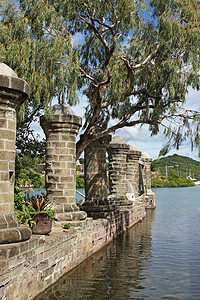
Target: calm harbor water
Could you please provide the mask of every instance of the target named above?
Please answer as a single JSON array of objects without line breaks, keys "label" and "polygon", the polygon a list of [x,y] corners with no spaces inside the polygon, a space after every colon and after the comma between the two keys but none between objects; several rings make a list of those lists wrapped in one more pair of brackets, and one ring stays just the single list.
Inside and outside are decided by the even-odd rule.
[{"label": "calm harbor water", "polygon": [[176,188],[154,189],[157,207],[155,211],[147,211],[147,217],[135,226],[125,235],[119,238],[85,261],[76,268],[59,280],[57,284],[50,288],[36,300],[73,299],[77,300],[81,299],[85,300],[90,299],[98,300],[107,299],[177,299],[200,300],[200,294],[200,186],[186,188]]}]

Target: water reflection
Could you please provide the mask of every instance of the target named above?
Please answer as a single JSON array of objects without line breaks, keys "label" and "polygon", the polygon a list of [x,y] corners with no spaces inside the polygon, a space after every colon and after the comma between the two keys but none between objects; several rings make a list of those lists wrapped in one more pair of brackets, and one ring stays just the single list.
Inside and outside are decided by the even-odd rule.
[{"label": "water reflection", "polygon": [[50,289],[43,295],[37,298],[41,300],[68,299],[77,300],[82,299],[86,300],[91,299],[147,299],[155,300],[166,299],[195,300],[200,300],[200,190],[200,186],[189,188],[155,189],[157,207],[155,211],[148,211],[147,217],[130,230],[127,234],[118,239],[87,260],[60,280],[55,286]]},{"label": "water reflection", "polygon": [[154,218],[155,211],[148,211],[148,217],[129,230],[127,234],[122,236],[100,251],[85,261],[80,265],[62,278],[56,285],[47,290],[44,294],[37,298],[37,300],[72,299],[93,299],[97,300],[108,299],[143,299],[132,295],[136,295],[138,291],[145,289],[145,284],[144,282],[149,273],[148,271],[151,265],[151,248],[152,244],[151,229]]}]

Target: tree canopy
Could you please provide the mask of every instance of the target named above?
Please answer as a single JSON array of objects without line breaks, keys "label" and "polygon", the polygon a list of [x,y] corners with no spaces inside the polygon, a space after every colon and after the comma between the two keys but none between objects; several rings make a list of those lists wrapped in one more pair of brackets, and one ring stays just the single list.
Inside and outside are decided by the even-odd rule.
[{"label": "tree canopy", "polygon": [[[77,144],[77,158],[91,141],[113,132],[122,127],[148,124],[151,134],[157,134],[161,125],[165,128],[165,133],[169,140],[162,153],[166,152],[171,145],[178,147],[185,138],[190,137],[192,145],[199,145],[199,111],[181,110],[189,87],[199,90],[200,16],[200,4],[198,0],[164,0],[160,1],[124,0],[67,0],[61,1],[55,0],[21,0],[18,7],[11,1],[1,6],[0,41],[0,59],[17,71],[18,75],[28,81],[31,87],[30,100],[21,108],[28,120],[36,113],[40,114],[45,109],[48,113],[52,98],[57,97],[60,103],[76,104],[83,93],[87,96],[88,102],[85,112],[84,132]],[[75,43],[75,37],[81,37],[81,42]],[[196,122],[195,131],[191,127],[192,122]]]}]

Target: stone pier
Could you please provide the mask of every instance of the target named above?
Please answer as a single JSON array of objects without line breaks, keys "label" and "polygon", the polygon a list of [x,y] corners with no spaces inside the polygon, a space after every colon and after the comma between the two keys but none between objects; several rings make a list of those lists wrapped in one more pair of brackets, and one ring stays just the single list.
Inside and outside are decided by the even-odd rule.
[{"label": "stone pier", "polygon": [[87,212],[87,216],[95,218],[94,219],[106,217],[116,208],[109,204],[107,192],[107,178],[106,157],[106,153],[107,147],[111,139],[111,136],[107,136],[89,144],[85,150],[84,159],[84,164],[85,186],[85,201],[82,206],[81,209]]},{"label": "stone pier", "polygon": [[155,193],[152,192],[151,187],[151,164],[152,160],[150,156],[145,152],[143,152],[141,158],[141,160],[144,164],[143,172],[144,186],[144,193],[143,197],[144,197],[145,208],[155,208]]},{"label": "stone pier", "polygon": [[129,200],[126,195],[127,183],[126,179],[127,163],[127,155],[129,150],[129,146],[124,140],[124,139],[118,136],[115,136],[110,143],[108,148],[109,168],[109,179],[110,193],[109,198],[111,202],[112,203],[116,205],[125,206],[133,205],[133,200]]},{"label": "stone pier", "polygon": [[139,189],[139,159],[141,156],[142,152],[138,150],[136,146],[132,145],[130,145],[130,147],[129,151],[127,155],[127,172],[126,176],[127,186],[127,192],[126,194],[127,198],[131,200],[136,204],[139,197],[138,191]]},{"label": "stone pier", "polygon": [[[14,191],[15,157],[16,111],[19,106],[28,96],[28,84],[22,80],[5,64],[0,64],[0,284],[0,299],[19,300],[32,299],[53,284],[62,276],[71,270],[83,261],[109,243],[145,217],[145,205],[133,205],[135,197],[137,201],[138,173],[138,160],[141,153],[134,146],[129,147],[121,137],[114,137],[109,144],[110,137],[103,138],[90,144],[85,151],[85,165],[86,199],[82,212],[76,204],[76,138],[82,121],[68,106],[59,104],[52,106],[52,119],[47,119],[43,116],[40,121],[46,136],[46,184],[47,194],[56,212],[53,231],[48,235],[31,235],[31,230],[27,227],[19,224],[14,215]],[[150,172],[151,158],[143,153],[142,158],[145,167],[143,168],[146,208],[155,208],[155,196],[151,189]],[[107,198],[106,149],[109,156],[109,172],[110,194]],[[62,227],[66,222],[72,224],[71,228],[66,230]],[[86,210],[91,217],[87,218]]]},{"label": "stone pier", "polygon": [[76,177],[75,179],[76,171],[76,137],[82,122],[81,118],[75,115],[71,108],[65,105],[58,104],[53,106],[52,110],[53,116],[51,120],[47,120],[44,116],[41,119],[41,124],[46,136],[46,183],[47,195],[50,200],[51,201],[56,212],[55,220],[59,222],[79,220],[84,220],[87,215],[85,211],[80,211],[76,203]]},{"label": "stone pier", "polygon": [[26,226],[19,225],[14,213],[14,190],[15,168],[15,150],[16,128],[16,112],[18,108],[28,96],[29,92],[29,88],[27,83],[19,78],[17,76],[13,70],[2,62],[0,65],[0,244],[13,243],[29,239],[31,235],[31,230]]}]

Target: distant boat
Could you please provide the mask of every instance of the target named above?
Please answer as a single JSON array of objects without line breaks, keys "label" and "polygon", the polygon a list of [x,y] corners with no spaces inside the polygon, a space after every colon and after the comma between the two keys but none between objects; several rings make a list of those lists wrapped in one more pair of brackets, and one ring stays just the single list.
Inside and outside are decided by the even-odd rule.
[{"label": "distant boat", "polygon": [[193,181],[195,185],[200,185],[200,181],[196,180],[198,179],[193,178],[190,176],[187,177],[187,178]]},{"label": "distant boat", "polygon": [[200,181],[199,181],[195,179],[194,181],[193,179],[194,184],[196,185],[200,185]]}]

